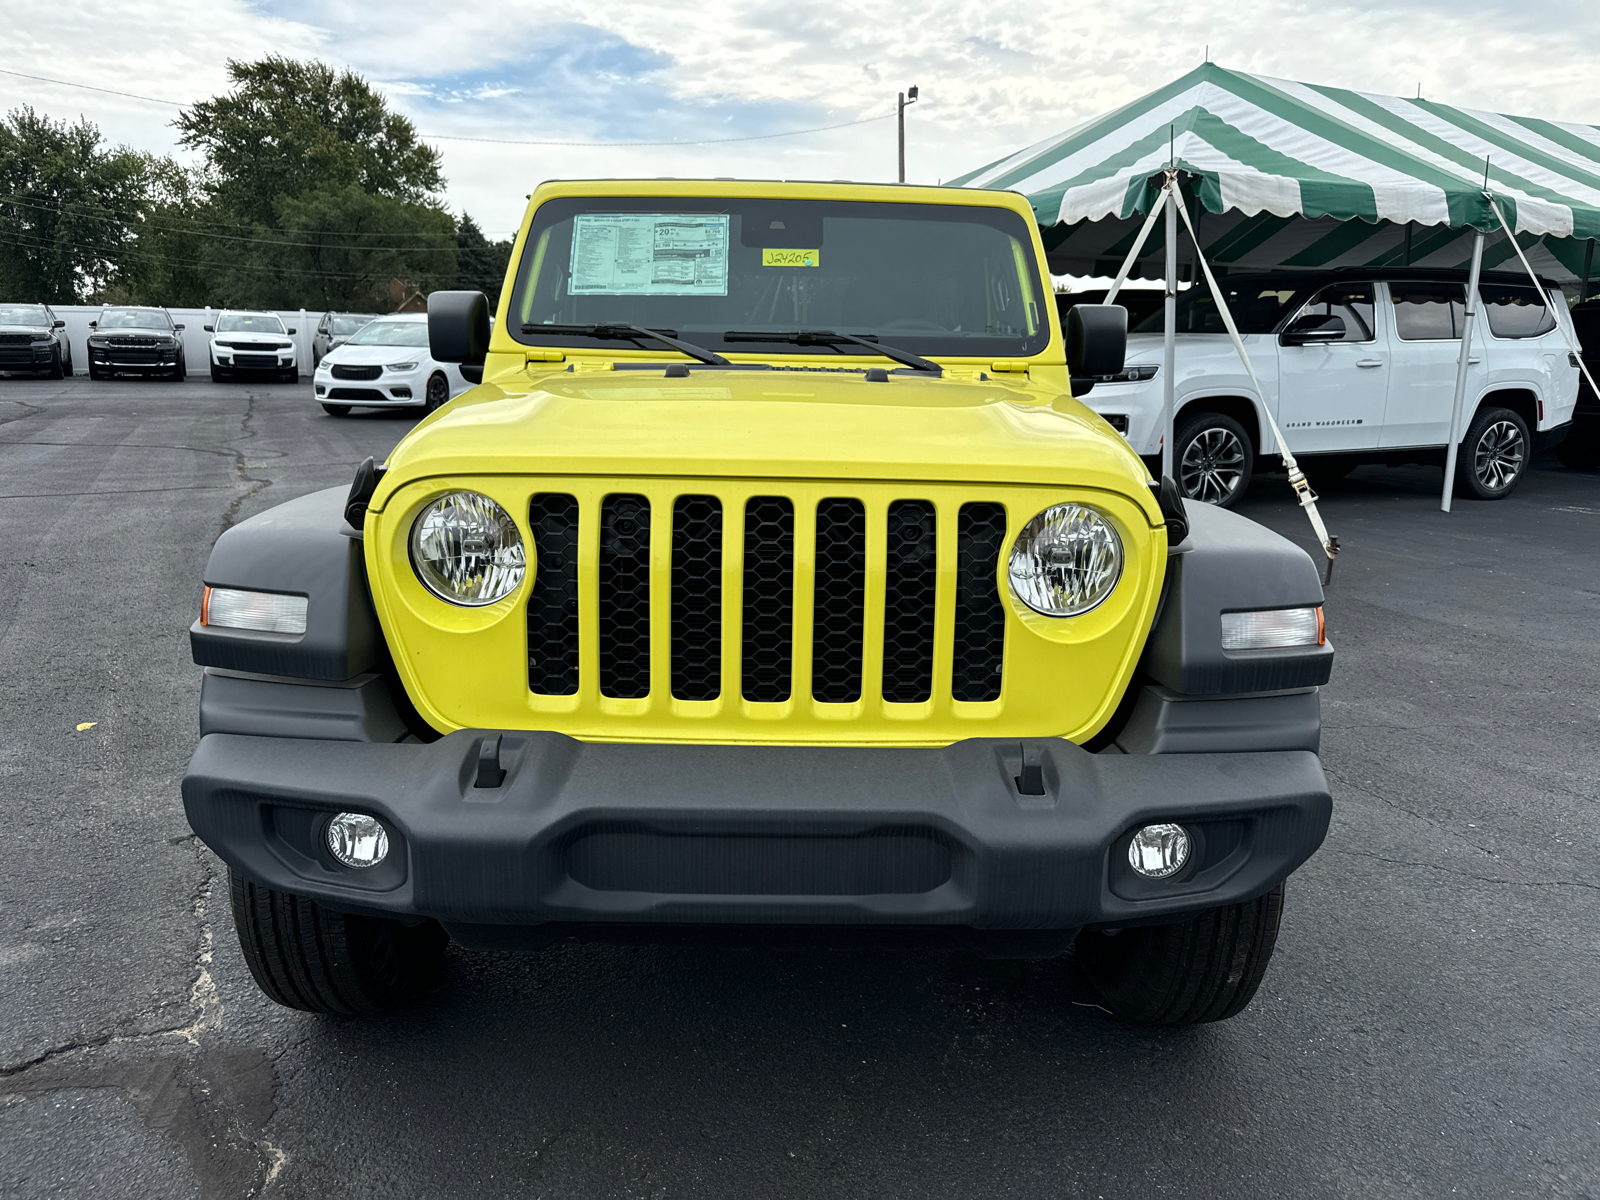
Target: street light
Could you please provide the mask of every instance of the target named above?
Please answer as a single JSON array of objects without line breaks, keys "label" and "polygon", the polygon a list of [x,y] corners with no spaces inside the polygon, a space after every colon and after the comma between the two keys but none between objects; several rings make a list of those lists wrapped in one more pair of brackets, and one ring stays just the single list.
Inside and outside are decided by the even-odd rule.
[{"label": "street light", "polygon": [[907,92],[898,94],[897,116],[898,122],[898,182],[905,183],[905,128],[904,113],[906,108],[918,100],[918,86],[912,85]]}]

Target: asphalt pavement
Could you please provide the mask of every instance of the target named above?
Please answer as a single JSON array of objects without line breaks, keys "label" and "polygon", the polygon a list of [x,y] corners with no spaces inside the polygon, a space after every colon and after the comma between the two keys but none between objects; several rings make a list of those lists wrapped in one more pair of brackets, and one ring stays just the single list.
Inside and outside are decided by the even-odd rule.
[{"label": "asphalt pavement", "polygon": [[[238,952],[219,864],[188,834],[177,787],[195,742],[199,678],[186,642],[209,546],[230,523],[308,491],[347,482],[365,455],[382,456],[413,424],[401,413],[325,417],[303,385],[58,382],[0,379],[0,1189],[6,1197],[399,1197],[1600,1196],[1600,625],[1600,472],[1569,472],[1544,455],[1511,499],[1438,512],[1438,470],[1365,468],[1325,491],[1324,514],[1345,545],[1326,604],[1338,658],[1324,697],[1324,761],[1335,790],[1334,824],[1324,848],[1290,880],[1278,953],[1252,1006],[1232,1021],[1176,1033],[1130,1027],[1102,1011],[1069,960],[1018,965],[951,953],[796,952],[567,946],[532,955],[450,952],[444,985],[410,1010],[379,1020],[333,1020],[276,1008],[257,991]],[[1310,547],[1309,530],[1281,478],[1258,477],[1243,511]]]}]

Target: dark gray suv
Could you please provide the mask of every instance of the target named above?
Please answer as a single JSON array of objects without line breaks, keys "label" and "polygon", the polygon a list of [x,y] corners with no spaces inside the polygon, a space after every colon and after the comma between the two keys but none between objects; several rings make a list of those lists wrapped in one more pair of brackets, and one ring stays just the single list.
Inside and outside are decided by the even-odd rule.
[{"label": "dark gray suv", "polygon": [[0,303],[0,372],[28,372],[57,380],[74,372],[70,342],[65,331],[65,325],[47,305],[34,303]]},{"label": "dark gray suv", "polygon": [[88,370],[91,380],[107,379],[119,373],[163,374],[178,382],[186,378],[186,364],[182,337],[183,325],[174,323],[164,307],[107,306],[91,324],[88,339]]}]

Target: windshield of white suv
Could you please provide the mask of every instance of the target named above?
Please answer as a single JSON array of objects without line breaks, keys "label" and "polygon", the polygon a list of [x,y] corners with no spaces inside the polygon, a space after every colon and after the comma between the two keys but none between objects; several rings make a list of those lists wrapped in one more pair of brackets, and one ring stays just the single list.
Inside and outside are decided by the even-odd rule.
[{"label": "windshield of white suv", "polygon": [[216,325],[216,331],[220,333],[255,333],[284,335],[285,328],[280,318],[273,314],[263,313],[232,313],[221,316]]},{"label": "windshield of white suv", "polygon": [[[1003,209],[963,205],[776,199],[662,198],[575,198],[549,201],[538,209],[521,257],[509,309],[511,335],[530,345],[618,345],[617,338],[569,328],[635,326],[663,331],[708,350],[739,353],[838,355],[872,353],[858,346],[819,340],[796,343],[792,334],[822,330],[873,339],[916,355],[1027,356],[1046,348],[1050,328],[1043,304],[1051,300],[1039,277],[1030,229],[1019,214]],[[790,334],[764,343],[760,333]],[[540,325],[569,327],[541,332]]]},{"label": "windshield of white suv", "polygon": [[46,311],[41,305],[0,305],[0,324],[34,326],[47,326],[51,323]]},{"label": "windshield of white suv", "polygon": [[[1234,282],[1224,279],[1219,285],[1241,334],[1271,333],[1287,313],[1292,301],[1306,290],[1304,285],[1291,281],[1265,281],[1258,279]],[[1199,287],[1180,294],[1176,306],[1176,331],[1180,333],[1228,334],[1216,301],[1208,288]],[[1159,309],[1134,326],[1132,333],[1162,333],[1164,328],[1164,311]]]},{"label": "windshield of white suv", "polygon": [[128,309],[106,309],[99,315],[97,328],[101,330],[125,328],[160,329],[170,328],[170,322],[165,313],[150,310]]},{"label": "windshield of white suv", "polygon": [[344,345],[365,346],[425,347],[429,345],[427,321],[374,320],[360,328]]}]

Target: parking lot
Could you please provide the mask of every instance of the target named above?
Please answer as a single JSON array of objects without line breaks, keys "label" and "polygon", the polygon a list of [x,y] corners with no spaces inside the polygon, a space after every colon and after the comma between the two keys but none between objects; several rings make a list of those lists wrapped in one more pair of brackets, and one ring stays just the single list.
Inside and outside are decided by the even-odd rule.
[{"label": "parking lot", "polygon": [[[386,454],[415,418],[398,412],[328,418],[300,386],[83,380],[0,380],[0,829],[0,1194],[23,1196],[941,1196],[1600,1195],[1600,838],[1600,636],[1600,472],[1570,472],[1543,455],[1510,500],[1438,510],[1438,469],[1364,467],[1326,491],[1323,512],[1345,546],[1326,604],[1338,658],[1323,700],[1323,756],[1336,801],[1328,843],[1291,881],[1277,956],[1253,1005],[1234,1021],[1172,1033],[1131,1027],[1105,1014],[1069,960],[1010,964],[951,953],[813,953],[565,946],[532,956],[451,953],[445,986],[399,1016],[362,1022],[325,1019],[274,1007],[256,990],[237,949],[220,865],[188,834],[177,787],[195,742],[199,675],[186,639],[211,542],[234,521],[310,490],[347,483],[361,457]],[[1242,511],[1309,547],[1310,533],[1281,480],[1259,477]]]}]

